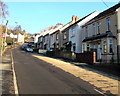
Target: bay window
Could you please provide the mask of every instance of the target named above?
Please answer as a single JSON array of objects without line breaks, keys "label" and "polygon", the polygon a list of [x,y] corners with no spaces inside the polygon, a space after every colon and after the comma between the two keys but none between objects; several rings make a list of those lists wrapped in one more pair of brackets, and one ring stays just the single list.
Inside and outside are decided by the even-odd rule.
[{"label": "bay window", "polygon": [[103,53],[107,53],[107,45],[105,39],[103,42]]},{"label": "bay window", "polygon": [[87,44],[87,51],[90,51],[90,46],[91,45]]},{"label": "bay window", "polygon": [[113,40],[108,40],[108,51],[109,53],[113,53]]},{"label": "bay window", "polygon": [[86,51],[85,50],[85,44],[82,44],[82,52]]}]

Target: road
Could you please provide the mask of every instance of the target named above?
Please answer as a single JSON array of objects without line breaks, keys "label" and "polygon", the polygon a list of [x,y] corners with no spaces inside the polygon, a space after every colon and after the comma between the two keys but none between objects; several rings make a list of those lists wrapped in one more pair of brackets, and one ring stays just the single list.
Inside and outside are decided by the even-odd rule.
[{"label": "road", "polygon": [[101,94],[94,90],[94,86],[93,86],[79,78],[75,77],[69,73],[66,72],[56,67],[55,67],[48,63],[37,58],[31,55],[35,53],[28,53],[23,51],[18,48],[17,48],[13,50],[13,56],[15,69],[18,86],[19,94],[82,94],[80,95],[87,94]]}]

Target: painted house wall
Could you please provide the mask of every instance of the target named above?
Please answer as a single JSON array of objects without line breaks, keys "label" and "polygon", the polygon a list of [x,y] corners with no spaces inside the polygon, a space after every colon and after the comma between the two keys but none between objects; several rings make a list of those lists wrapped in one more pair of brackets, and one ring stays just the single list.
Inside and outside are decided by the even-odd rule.
[{"label": "painted house wall", "polygon": [[43,36],[42,35],[38,38],[37,47],[38,49],[42,49],[43,47],[43,43],[42,38]]},{"label": "painted house wall", "polygon": [[54,48],[55,39],[55,35],[54,34],[50,34],[50,48]]},{"label": "painted house wall", "polygon": [[[82,51],[82,37],[81,39],[82,33],[81,35],[82,31],[81,33],[82,29],[82,26],[90,20],[99,14],[99,13],[100,12],[96,11],[94,12],[78,23],[74,26],[72,26],[69,30],[69,41],[72,41],[72,46],[71,50],[73,53],[74,49],[73,51],[73,47],[75,44],[75,50],[76,48],[75,53],[81,53]],[[70,36],[73,34],[75,36]],[[73,33],[73,31],[74,31],[74,32]]]},{"label": "painted house wall", "polygon": [[59,34],[60,30],[57,30],[54,34],[55,40],[54,44],[55,42],[55,48],[60,48],[60,38]]},{"label": "painted house wall", "polygon": [[[66,43],[69,42],[69,29],[65,29],[65,30],[61,32],[61,47],[65,46]],[[64,36],[66,33],[66,38],[64,38]]]},{"label": "painted house wall", "polygon": [[117,36],[117,49],[118,47],[117,52],[117,57],[119,65],[120,63],[120,8],[118,8],[117,13],[117,22],[118,20],[117,24],[118,28],[117,26],[118,31]]},{"label": "painted house wall", "polygon": [[40,35],[36,35],[35,37],[34,35],[34,43],[37,43],[38,41],[38,39]]},{"label": "painted house wall", "polygon": [[17,42],[20,43],[24,43],[24,35],[23,35],[19,33],[17,36]]},{"label": "painted house wall", "polygon": [[[59,38],[61,39],[59,41],[60,46],[59,47],[63,47],[65,43],[69,42],[69,29],[66,28],[69,27],[73,23],[73,21],[70,22],[61,28],[59,33]],[[64,39],[64,34],[66,34],[66,39]],[[76,22],[74,21],[74,22]]]},{"label": "painted house wall", "polygon": [[44,41],[43,46],[44,44],[44,49],[48,49],[49,47],[49,34],[46,34],[44,37]]},{"label": "painted house wall", "polygon": [[[106,16],[96,19],[94,19],[86,24],[83,28],[82,31],[82,38],[85,39],[86,37],[90,37],[96,35],[97,35],[98,31],[97,23],[100,22],[100,26],[99,29],[100,29],[99,33],[102,34],[107,32],[108,31],[107,28],[107,18],[110,18],[110,30],[115,37],[117,37],[117,25],[118,27],[117,20],[118,22],[117,17],[117,13],[115,12],[111,14],[109,14]],[[91,49],[92,48],[94,48],[94,44],[96,48],[98,51],[98,46],[100,43],[101,49],[101,58],[102,60],[108,62],[106,61],[110,61],[113,57],[115,62],[117,61],[117,40],[114,38],[101,38],[101,39],[95,41],[95,40],[93,41],[89,41],[88,44],[90,44]],[[113,40],[113,51],[114,55],[110,55],[109,50],[109,40]],[[106,44],[107,48],[107,52],[106,54],[102,51],[104,50],[103,47],[103,41],[106,41],[107,45]],[[95,29],[93,29],[93,24],[95,25]],[[88,31],[86,33],[86,26],[87,28]]]},{"label": "painted house wall", "polygon": [[56,32],[61,28],[62,28],[63,25],[60,25],[58,26],[49,33],[49,37],[50,35],[49,40],[50,40],[49,43],[49,45],[50,43],[49,48],[54,48],[54,44],[56,43]]}]

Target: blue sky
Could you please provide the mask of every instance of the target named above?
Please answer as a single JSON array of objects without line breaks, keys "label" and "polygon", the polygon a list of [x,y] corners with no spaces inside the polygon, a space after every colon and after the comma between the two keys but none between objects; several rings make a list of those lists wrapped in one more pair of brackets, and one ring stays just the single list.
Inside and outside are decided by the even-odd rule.
[{"label": "blue sky", "polygon": [[[65,24],[71,21],[72,17],[72,15],[75,15],[81,18],[96,10],[99,10],[97,11],[101,12],[107,9],[108,8],[104,3],[100,2],[6,2],[7,6],[8,4],[8,9],[10,14],[9,21],[9,26],[16,26],[15,23],[16,22],[18,22],[18,25],[21,25],[23,30],[24,28],[27,32],[28,33],[39,33],[40,31],[41,30],[47,28],[47,27],[56,25],[56,23],[60,23]],[[113,6],[119,2],[106,2],[106,3],[109,7]]]}]

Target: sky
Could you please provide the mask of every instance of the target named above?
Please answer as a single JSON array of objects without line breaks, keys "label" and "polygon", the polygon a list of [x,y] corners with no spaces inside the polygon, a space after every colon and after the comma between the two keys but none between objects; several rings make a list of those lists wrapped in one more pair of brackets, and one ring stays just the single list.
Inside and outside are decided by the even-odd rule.
[{"label": "sky", "polygon": [[[51,26],[55,26],[58,23],[62,23],[64,25],[71,21],[73,15],[78,16],[80,18],[81,18],[87,15],[96,10],[99,10],[97,11],[101,12],[113,6],[119,2],[106,2],[107,6],[102,2],[6,2],[7,7],[8,5],[9,14],[10,12],[10,17],[8,18],[9,22],[9,26],[14,27],[17,25],[21,25],[22,29],[22,30],[26,30],[27,33],[31,33],[32,34],[36,33],[40,33],[40,31],[46,28]],[[16,21],[17,23],[17,24],[15,23]]]}]

